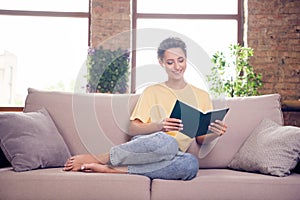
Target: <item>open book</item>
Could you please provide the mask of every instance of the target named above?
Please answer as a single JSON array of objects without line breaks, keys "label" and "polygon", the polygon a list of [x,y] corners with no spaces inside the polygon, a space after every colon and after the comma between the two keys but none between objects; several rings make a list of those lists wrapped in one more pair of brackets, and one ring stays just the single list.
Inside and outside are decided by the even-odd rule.
[{"label": "open book", "polygon": [[180,132],[192,138],[209,133],[208,127],[210,123],[215,121],[216,120],[220,120],[222,121],[227,112],[228,112],[229,108],[220,109],[211,111],[206,113],[204,113],[198,110],[193,107],[182,102],[178,100],[177,100],[171,113],[170,118],[174,118],[181,119],[183,124],[183,130],[181,131]]}]

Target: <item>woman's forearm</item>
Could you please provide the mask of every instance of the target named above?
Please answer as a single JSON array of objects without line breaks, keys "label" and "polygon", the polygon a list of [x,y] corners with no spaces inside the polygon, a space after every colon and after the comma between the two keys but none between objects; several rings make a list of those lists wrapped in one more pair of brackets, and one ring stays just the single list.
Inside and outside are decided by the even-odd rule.
[{"label": "woman's forearm", "polygon": [[142,135],[149,134],[161,131],[165,132],[174,131],[180,131],[183,129],[183,125],[181,120],[180,119],[170,118],[166,118],[160,122],[143,123],[143,122],[138,119],[137,119],[130,121],[129,130],[128,129],[128,134],[132,136],[137,135]]},{"label": "woman's forearm", "polygon": [[149,134],[163,130],[162,129],[162,125],[158,123],[144,123],[138,120],[132,120],[134,121],[130,121],[128,132],[128,134],[132,136],[139,135],[144,135]]}]

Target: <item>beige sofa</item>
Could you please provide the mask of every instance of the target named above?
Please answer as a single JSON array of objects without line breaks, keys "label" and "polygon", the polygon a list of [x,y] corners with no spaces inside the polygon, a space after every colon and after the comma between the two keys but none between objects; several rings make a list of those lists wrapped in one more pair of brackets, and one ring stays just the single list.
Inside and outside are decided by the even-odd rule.
[{"label": "beige sofa", "polygon": [[[194,154],[199,160],[200,167],[197,177],[190,181],[150,179],[139,175],[68,172],[63,171],[61,167],[39,169],[22,172],[16,172],[10,167],[4,167],[0,169],[0,199],[4,200],[65,199],[77,200],[82,199],[103,199],[112,200],[116,199],[145,200],[150,199],[154,200],[201,199],[255,200],[259,199],[268,200],[293,200],[300,199],[300,174],[292,172],[289,176],[279,177],[229,169],[228,165],[251,133],[264,118],[268,118],[279,124],[283,124],[280,102],[280,96],[275,94],[243,98],[233,98],[214,102],[215,107],[229,106],[230,110],[225,119],[228,129],[227,133],[209,145],[204,146],[200,148],[196,143],[192,144],[188,151]],[[49,92],[30,89],[25,104],[24,113],[36,111],[42,108],[46,108],[68,147],[72,155],[86,153],[100,153],[106,151],[113,145],[123,143],[130,138],[126,134],[129,115],[139,96],[135,94],[121,95],[97,94],[76,94],[60,92]]]}]

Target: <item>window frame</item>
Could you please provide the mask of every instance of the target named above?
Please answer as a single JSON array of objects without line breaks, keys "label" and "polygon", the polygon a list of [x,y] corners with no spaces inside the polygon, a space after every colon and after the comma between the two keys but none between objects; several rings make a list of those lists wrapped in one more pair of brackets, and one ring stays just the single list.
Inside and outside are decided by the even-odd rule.
[{"label": "window frame", "polygon": [[132,0],[132,55],[131,66],[132,64],[131,73],[131,93],[135,93],[136,91],[136,39],[137,31],[136,33],[137,24],[137,20],[140,19],[191,19],[222,20],[236,20],[237,22],[237,43],[241,44],[242,45],[244,44],[243,37],[243,31],[244,33],[243,25],[244,21],[243,20],[244,15],[243,11],[244,7],[243,5],[244,1],[242,0],[237,0],[238,5],[237,6],[237,14],[173,14],[151,13],[138,13],[137,10],[137,1],[139,0]]},{"label": "window frame", "polygon": [[[72,12],[52,11],[41,11],[21,10],[16,10],[0,9],[0,15],[20,16],[45,17],[57,17],[76,18],[88,18],[88,39],[87,43],[89,47],[90,45],[90,38],[91,32],[90,34],[91,28],[91,0],[89,0],[88,4],[89,8],[88,12]],[[24,107],[16,106],[0,106],[0,112],[21,112],[23,111]]]}]

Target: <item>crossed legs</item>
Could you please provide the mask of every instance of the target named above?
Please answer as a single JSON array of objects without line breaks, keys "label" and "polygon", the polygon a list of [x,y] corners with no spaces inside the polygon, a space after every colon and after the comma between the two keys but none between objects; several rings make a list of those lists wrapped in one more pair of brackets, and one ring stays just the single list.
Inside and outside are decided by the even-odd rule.
[{"label": "crossed legs", "polygon": [[199,167],[196,158],[190,154],[184,153],[178,151],[178,144],[174,138],[162,132],[158,132],[153,134],[135,137],[129,142],[112,147],[109,153],[102,154],[97,156],[88,154],[79,155],[71,157],[66,163],[64,169],[66,171],[100,172],[101,173],[121,173],[138,174],[147,176],[151,178],[176,179],[189,180],[196,176]]}]

